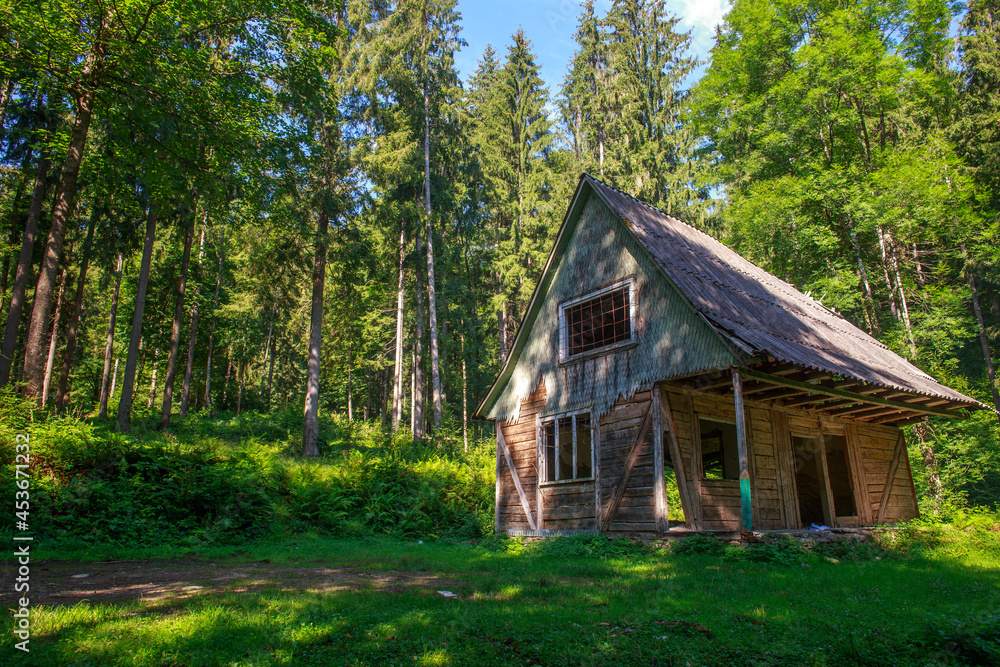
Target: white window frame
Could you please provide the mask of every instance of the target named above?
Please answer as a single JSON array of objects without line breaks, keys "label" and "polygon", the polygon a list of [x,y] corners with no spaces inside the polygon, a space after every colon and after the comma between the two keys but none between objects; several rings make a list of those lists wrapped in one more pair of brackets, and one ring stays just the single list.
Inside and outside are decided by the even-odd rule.
[{"label": "white window frame", "polygon": [[[622,347],[634,344],[637,339],[636,323],[637,317],[636,283],[634,276],[630,276],[613,284],[591,292],[560,304],[558,315],[559,349],[559,362],[567,362],[602,355]],[[568,336],[566,318],[566,310],[574,306],[620,289],[627,285],[629,289],[629,312],[630,338],[573,355],[568,355]]]},{"label": "white window frame", "polygon": [[[596,450],[596,426],[591,408],[567,412],[539,417],[537,425],[537,439],[538,469],[540,473],[540,485],[593,481],[597,455]],[[576,472],[578,455],[577,446],[577,429],[576,418],[580,415],[587,415],[590,421],[591,446],[590,477],[574,477],[563,479],[550,479],[546,454],[546,444],[544,440],[545,427],[550,423],[554,424],[554,444],[556,460],[558,459],[559,447],[559,428],[558,421],[568,417],[572,418],[571,424],[572,438],[572,470]],[[558,476],[559,468],[557,464],[553,477]]]}]

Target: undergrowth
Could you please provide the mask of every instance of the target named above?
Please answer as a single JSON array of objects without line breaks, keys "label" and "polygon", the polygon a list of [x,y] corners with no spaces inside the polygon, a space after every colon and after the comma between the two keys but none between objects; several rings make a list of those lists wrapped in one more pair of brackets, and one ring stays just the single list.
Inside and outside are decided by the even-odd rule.
[{"label": "undergrowth", "polygon": [[[300,533],[341,536],[384,535],[429,538],[443,537],[476,538],[493,531],[493,449],[485,442],[471,443],[467,454],[445,439],[441,448],[432,443],[417,444],[403,432],[391,438],[374,424],[324,418],[320,458],[306,459],[298,455],[296,437],[289,435],[281,415],[196,415],[180,420],[165,433],[140,420],[130,437],[113,432],[110,423],[44,414],[5,391],[0,393],[0,452],[5,463],[0,484],[4,498],[14,498],[14,442],[17,434],[30,434],[31,506],[30,529],[67,550],[84,549],[91,544],[134,546],[174,543],[182,545],[236,544]],[[14,517],[9,512],[0,514],[0,529],[12,529]]]}]

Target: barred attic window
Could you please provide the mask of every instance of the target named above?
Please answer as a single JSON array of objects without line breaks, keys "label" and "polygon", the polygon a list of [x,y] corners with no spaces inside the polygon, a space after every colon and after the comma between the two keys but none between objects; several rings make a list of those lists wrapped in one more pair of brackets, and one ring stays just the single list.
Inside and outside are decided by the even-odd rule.
[{"label": "barred attic window", "polygon": [[585,301],[564,307],[564,317],[566,353],[569,357],[629,340],[632,336],[630,284],[626,284],[598,295]]}]

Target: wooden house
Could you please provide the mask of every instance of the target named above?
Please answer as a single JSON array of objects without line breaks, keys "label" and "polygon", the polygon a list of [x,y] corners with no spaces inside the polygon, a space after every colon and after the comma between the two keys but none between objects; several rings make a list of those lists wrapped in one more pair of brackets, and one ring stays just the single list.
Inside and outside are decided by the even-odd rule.
[{"label": "wooden house", "polygon": [[954,418],[986,406],[941,384],[832,311],[700,231],[589,176],[583,175],[504,366],[476,413],[497,423],[496,529],[513,535],[585,530],[655,536],[669,529],[666,472],[673,468],[686,529],[726,531],[874,525],[918,516],[911,468],[900,426],[934,415]]}]

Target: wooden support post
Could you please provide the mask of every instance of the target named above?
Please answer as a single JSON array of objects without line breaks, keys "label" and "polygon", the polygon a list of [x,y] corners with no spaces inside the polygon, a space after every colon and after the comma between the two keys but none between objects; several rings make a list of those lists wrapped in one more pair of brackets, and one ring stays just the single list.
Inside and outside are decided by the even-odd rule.
[{"label": "wooden support post", "polygon": [[857,425],[853,423],[847,423],[844,428],[845,441],[853,479],[855,494],[859,504],[858,515],[862,525],[871,525],[873,521],[871,502],[864,468]]},{"label": "wooden support post", "polygon": [[600,433],[600,420],[592,417],[591,427],[594,473],[593,471],[595,491],[595,529],[600,530],[602,523],[602,515],[601,464]]},{"label": "wooden support post", "polygon": [[876,523],[881,524],[884,520],[895,477],[905,451],[905,442],[902,431],[900,431],[894,451],[893,456],[880,500],[876,518]]},{"label": "wooden support post", "polygon": [[664,466],[663,432],[664,428],[662,408],[661,391],[655,384],[652,389],[652,407],[653,449],[654,495],[653,499],[655,520],[658,532],[669,531],[668,505]]},{"label": "wooden support post", "polygon": [[501,474],[502,470],[501,461],[502,450],[500,445],[501,437],[500,435],[501,425],[500,419],[495,422],[497,433],[496,458],[495,493],[495,535],[499,535],[501,522],[500,517],[501,505]]},{"label": "wooden support post", "polygon": [[829,527],[834,527],[836,523],[834,499],[832,488],[829,476],[828,464],[826,453],[825,438],[822,427],[822,421],[819,424],[819,451],[816,453],[820,484],[824,485],[821,491],[821,500],[825,521]]},{"label": "wooden support post", "polygon": [[498,425],[497,432],[497,436],[498,442],[502,450],[509,470],[517,491],[530,528],[534,530],[537,527],[530,506],[513,462],[512,456],[503,436],[502,426]]},{"label": "wooden support post", "polygon": [[704,518],[702,494],[702,479],[704,478],[703,455],[701,444],[700,424],[695,410],[693,397],[689,394],[686,401],[689,420],[689,441],[691,453],[691,491],[694,523],[691,527],[697,530],[702,530]]},{"label": "wooden support post", "polygon": [[536,524],[539,529],[544,528],[544,514],[543,510],[544,502],[544,488],[541,483],[548,477],[548,473],[545,461],[545,444],[543,435],[540,415],[536,415],[536,436],[537,458],[538,463],[537,470],[536,499]]},{"label": "wooden support post", "polygon": [[668,443],[683,511],[685,516],[685,523],[687,527],[696,530],[702,530],[700,507],[700,493],[696,500],[696,485],[688,480],[686,471],[687,467],[683,458],[680,447],[676,423],[668,396],[661,389],[658,394],[663,398],[661,407],[668,434]]},{"label": "wooden support post", "polygon": [[607,513],[601,527],[601,531],[607,531],[621,503],[633,470],[642,448],[645,438],[649,431],[652,420],[652,401],[642,420],[638,433],[627,458],[622,473],[609,504]]},{"label": "wooden support post", "polygon": [[751,483],[749,473],[749,467],[748,444],[743,400],[742,383],[740,372],[734,371],[732,378],[734,392],[736,425],[737,429],[737,443],[740,471],[741,513],[741,527],[743,531],[751,531],[753,527],[751,488]]},{"label": "wooden support post", "polygon": [[786,413],[779,411],[773,411],[773,433],[777,459],[777,472],[783,528],[801,528],[795,473],[795,456],[793,451]]}]

